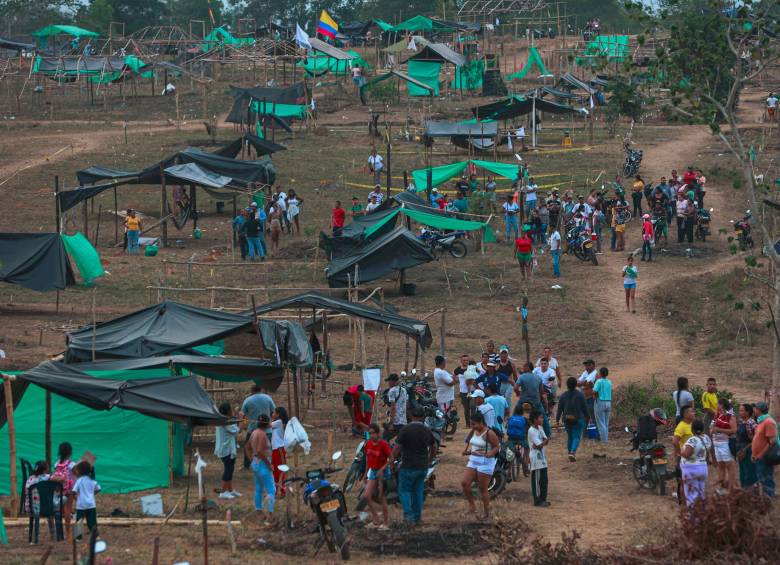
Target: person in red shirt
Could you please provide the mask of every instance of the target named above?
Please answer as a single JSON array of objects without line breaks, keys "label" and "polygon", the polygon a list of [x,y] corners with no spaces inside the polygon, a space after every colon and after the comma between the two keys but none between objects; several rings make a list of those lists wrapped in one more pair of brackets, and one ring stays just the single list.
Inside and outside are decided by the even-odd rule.
[{"label": "person in red shirt", "polygon": [[335,206],[332,211],[332,230],[334,235],[338,235],[344,227],[345,223],[346,213],[345,209],[341,207],[341,203],[338,199],[335,203]]},{"label": "person in red shirt", "polygon": [[642,217],[643,218],[642,231],[642,238],[643,240],[642,255],[641,261],[652,261],[652,246],[654,239],[654,227],[651,220],[650,214],[645,213]]},{"label": "person in red shirt", "polygon": [[443,194],[441,198],[438,201],[438,206],[440,210],[446,210],[449,203],[449,202],[448,198],[446,194]]},{"label": "person in red shirt", "polygon": [[[365,495],[371,520],[366,526],[370,528],[374,527],[384,530],[388,529],[389,518],[388,507],[384,489],[384,480],[390,479],[391,472],[389,467],[391,451],[389,443],[380,437],[380,427],[374,423],[369,426],[370,435],[365,445],[366,461],[366,482]],[[376,511],[375,502],[382,505],[383,520],[380,522]]]},{"label": "person in red shirt", "polygon": [[691,185],[695,184],[696,180],[696,174],[692,167],[689,166],[683,175],[682,182],[686,185]]},{"label": "person in red shirt", "polygon": [[522,234],[515,240],[515,248],[516,256],[520,265],[521,269],[522,280],[527,280],[531,275],[531,267],[533,255],[532,250],[532,241],[528,234],[531,226],[525,225],[523,227]]}]

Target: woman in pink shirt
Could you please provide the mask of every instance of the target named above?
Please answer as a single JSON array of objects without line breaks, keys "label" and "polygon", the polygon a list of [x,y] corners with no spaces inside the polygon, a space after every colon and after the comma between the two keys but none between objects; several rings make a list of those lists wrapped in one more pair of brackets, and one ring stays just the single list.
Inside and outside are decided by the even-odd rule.
[{"label": "woman in pink shirt", "polygon": [[654,227],[649,214],[643,214],[642,234],[643,244],[641,261],[652,261],[652,244],[654,240]]}]

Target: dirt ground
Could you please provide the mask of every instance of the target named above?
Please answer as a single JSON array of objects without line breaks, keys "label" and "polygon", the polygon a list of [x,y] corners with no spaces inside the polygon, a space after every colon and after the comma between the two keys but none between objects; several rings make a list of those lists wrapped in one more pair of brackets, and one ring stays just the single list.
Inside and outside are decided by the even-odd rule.
[{"label": "dirt ground", "polygon": [[[415,298],[401,296],[394,280],[373,283],[402,314],[422,317],[446,305],[445,353],[452,366],[459,353],[478,355],[486,339],[508,344],[515,358],[523,357],[517,308],[524,288],[529,295],[531,358],[550,344],[566,376],[578,375],[587,356],[608,367],[616,385],[656,380],[669,391],[677,376],[685,375],[701,386],[710,375],[745,401],[757,399],[768,384],[771,354],[766,333],[757,330],[750,343],[741,343],[730,303],[706,304],[683,298],[668,309],[668,295],[708,300],[709,290],[728,277],[737,294],[756,291],[739,277],[743,256],[729,254],[730,221],[747,208],[744,193],[734,189],[726,172],[734,165],[719,143],[705,128],[650,121],[634,127],[634,140],[644,151],[642,175],[651,180],[691,164],[708,174],[706,206],[714,208],[711,239],[687,258],[684,246],[665,245],[652,264],[639,263],[638,314],[626,313],[620,274],[626,256],[605,251],[596,268],[564,256],[561,281],[554,281],[546,255],[530,283],[522,285],[499,221],[491,221],[500,239],[482,255],[471,245],[466,259],[431,262],[408,273],[418,290]],[[93,298],[98,320],[110,319],[166,297],[207,306],[244,308],[253,293],[259,303],[295,293],[279,287],[326,287],[316,243],[319,229],[326,229],[333,200],[366,195],[370,178],[362,165],[374,140],[365,135],[366,109],[353,106],[320,117],[318,132],[299,130],[276,139],[290,148],[274,156],[280,184],[304,196],[302,233],[284,239],[281,251],[260,266],[219,267],[236,259],[230,247],[230,203],[225,214],[216,214],[213,199],[199,197],[204,238],[194,241],[188,227],[170,236],[179,242],[153,258],[127,258],[114,245],[113,196],[106,192],[89,212],[90,238],[101,218],[98,248],[109,273],[95,289],[77,288],[60,293],[60,309],[55,313],[55,295],[34,293],[8,285],[0,288],[0,346],[9,356],[0,365],[7,370],[32,366],[63,349],[64,331],[90,322]],[[55,174],[72,187],[77,169],[94,164],[131,168],[143,166],[188,144],[206,146],[207,136],[199,119],[177,127],[159,117],[171,114],[170,101],[159,98],[128,102],[127,142],[121,121],[99,121],[91,114],[81,119],[46,121],[27,119],[0,122],[0,231],[50,231],[53,227],[52,183]],[[509,527],[518,516],[533,526],[529,532],[518,532],[519,541],[535,535],[556,543],[566,531],[579,530],[584,545],[598,548],[637,545],[656,540],[675,519],[678,507],[674,499],[640,491],[631,477],[627,435],[615,421],[607,447],[585,441],[574,464],[565,459],[564,432],[555,430],[550,448],[550,508],[534,511],[527,479],[511,485],[493,504],[497,527]],[[473,532],[492,527],[469,518],[459,485],[464,462],[461,452],[462,428],[444,449],[435,490],[425,506],[424,525],[418,530],[368,531],[356,522],[349,527],[354,561],[414,562],[432,559],[460,563],[485,550]],[[261,526],[253,516],[251,475],[237,469],[236,488],[245,496],[230,502],[219,500],[210,517],[223,519],[228,509],[237,521],[237,552],[233,555],[225,526],[211,526],[209,538],[212,563],[307,563],[313,561],[316,533],[297,492],[276,507],[293,513],[294,529]],[[583,191],[588,183],[611,179],[623,159],[619,141],[599,126],[590,145],[583,122],[574,128],[575,147],[567,152],[560,148],[561,132],[569,123],[551,120],[541,138],[542,148],[524,155],[545,191],[555,186]],[[114,563],[150,563],[153,537],[160,536],[161,562],[202,562],[200,527],[171,525],[100,528]],[[314,444],[313,455],[300,458],[299,470],[324,463],[329,432],[347,467],[357,442],[350,434],[340,397],[344,387],[357,381],[356,373],[336,372],[327,395],[301,414]],[[393,184],[400,186],[401,172],[424,165],[419,143],[397,138],[407,117],[423,110],[409,106],[393,109]],[[46,546],[28,547],[24,527],[9,528],[10,546],[0,548],[3,563],[37,563]],[[159,214],[159,187],[132,187],[119,190],[119,207],[135,206],[151,218]],[[139,516],[138,494],[101,496],[97,505],[101,519],[115,508]],[[332,347],[337,365],[352,363],[352,338],[345,323],[333,327]],[[743,124],[756,128],[764,92],[752,89],[742,97]],[[381,328],[368,328],[368,363],[383,363],[383,334]],[[160,292],[148,286],[191,288],[222,286],[258,289],[244,292]],[[684,332],[697,315],[725,323],[723,332]],[[178,478],[170,489],[161,489],[166,510],[173,508],[185,493],[185,479]],[[475,100],[469,99],[440,104],[433,110],[440,116],[460,116]],[[406,344],[400,336],[391,337],[391,370],[403,369]],[[434,166],[467,157],[438,141],[434,151]],[[425,355],[425,366],[430,369],[440,344],[439,316],[429,318],[435,343]],[[205,477],[209,492],[219,484],[220,463],[211,455]],[[81,207],[68,214],[68,232],[82,227]],[[631,225],[626,249],[640,247],[639,225]],[[187,269],[164,261],[194,260],[213,265]],[[54,550],[54,562],[66,562],[70,550],[58,544]],[[223,396],[238,404],[247,391],[243,385]],[[218,137],[224,143],[237,135],[224,123]],[[175,517],[198,519],[198,514],[179,505]],[[288,395],[283,385],[273,396],[282,404]],[[323,549],[315,559],[326,562],[336,561]],[[210,455],[212,446],[205,442],[197,447]],[[400,508],[391,508],[393,519],[400,520]]]}]

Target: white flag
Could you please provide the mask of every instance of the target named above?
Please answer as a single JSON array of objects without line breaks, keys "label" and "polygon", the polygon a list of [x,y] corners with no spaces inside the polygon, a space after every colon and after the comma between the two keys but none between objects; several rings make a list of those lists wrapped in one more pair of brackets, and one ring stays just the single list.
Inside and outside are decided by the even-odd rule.
[{"label": "white flag", "polygon": [[297,45],[301,48],[312,50],[312,47],[310,43],[308,34],[296,23],[296,31],[295,38]]}]

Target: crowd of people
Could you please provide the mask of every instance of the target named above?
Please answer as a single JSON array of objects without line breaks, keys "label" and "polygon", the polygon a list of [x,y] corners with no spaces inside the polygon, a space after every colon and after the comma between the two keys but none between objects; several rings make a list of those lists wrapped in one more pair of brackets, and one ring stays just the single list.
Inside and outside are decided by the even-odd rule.
[{"label": "crowd of people", "polygon": [[[242,260],[261,261],[279,250],[281,237],[285,236],[300,235],[301,231],[300,217],[304,199],[296,194],[295,189],[290,189],[286,194],[281,186],[277,185],[272,189],[268,187],[254,193],[252,203],[237,214],[233,220],[234,244],[238,246]],[[266,234],[270,240],[270,246],[266,239]]]}]

